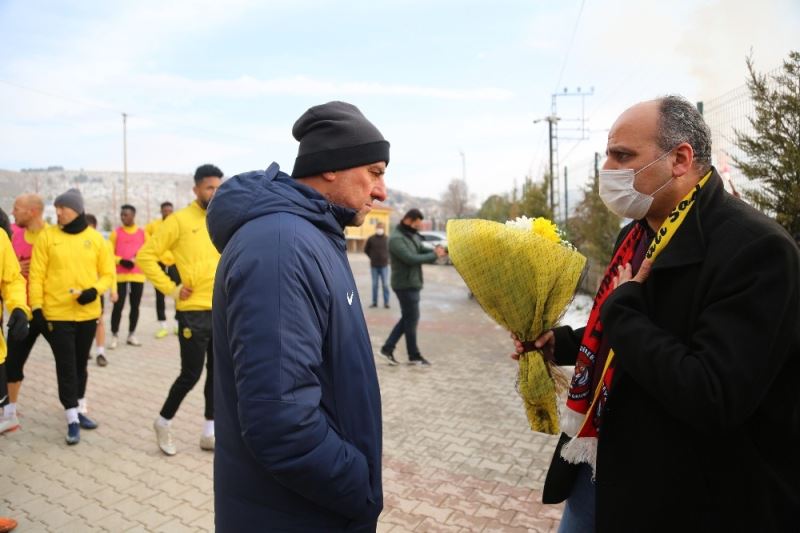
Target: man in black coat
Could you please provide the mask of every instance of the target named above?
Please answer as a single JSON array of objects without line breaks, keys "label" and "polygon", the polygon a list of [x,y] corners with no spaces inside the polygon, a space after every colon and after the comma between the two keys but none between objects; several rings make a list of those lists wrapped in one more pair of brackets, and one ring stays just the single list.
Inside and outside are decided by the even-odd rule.
[{"label": "man in black coat", "polygon": [[375,234],[369,237],[366,242],[364,250],[365,254],[369,257],[370,261],[372,281],[372,302],[369,308],[376,308],[378,304],[378,288],[379,280],[382,288],[384,307],[389,309],[389,287],[387,282],[389,258],[388,238],[385,234],[385,225],[380,222],[376,224]]},{"label": "man in black coat", "polygon": [[[536,343],[560,364],[576,364],[562,437],[546,480],[543,499],[547,504],[567,499],[561,531],[797,531],[797,512],[800,507],[800,271],[799,252],[788,233],[769,218],[724,191],[722,181],[710,162],[711,132],[692,104],[678,96],[637,104],[623,113],[609,132],[606,162],[600,176],[600,194],[607,206],[621,216],[635,219],[620,232],[616,251],[596,298],[600,328],[558,328],[543,335]],[[581,404],[580,385],[590,383],[595,397],[584,425],[570,426],[571,408]],[[594,363],[610,359],[611,374]]]}]

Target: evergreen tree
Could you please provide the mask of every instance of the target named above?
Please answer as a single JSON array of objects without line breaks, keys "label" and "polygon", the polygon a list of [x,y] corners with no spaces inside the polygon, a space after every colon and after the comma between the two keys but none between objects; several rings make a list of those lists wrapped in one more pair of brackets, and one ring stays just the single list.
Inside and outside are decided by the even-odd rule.
[{"label": "evergreen tree", "polygon": [[523,184],[522,193],[519,202],[519,212],[518,216],[526,215],[530,218],[543,217],[553,220],[553,213],[548,204],[548,181],[546,176],[541,184],[534,183],[530,176],[527,176]]},{"label": "evergreen tree", "polygon": [[500,222],[504,222],[510,219],[511,203],[506,195],[492,195],[485,200],[477,214],[478,218]]},{"label": "evergreen tree", "polygon": [[[584,199],[576,205],[573,217],[569,219],[567,226],[567,238],[589,259],[591,282],[591,286],[598,282],[612,256],[614,245],[621,227],[621,219],[606,208],[599,195],[599,181],[597,177],[583,188]],[[594,291],[596,287],[590,286],[589,290]]]},{"label": "evergreen tree", "polygon": [[756,207],[775,216],[776,220],[792,234],[800,234],[800,52],[792,51],[783,65],[782,72],[769,77],[756,71],[751,56],[746,60],[749,76],[747,84],[755,107],[755,116],[748,119],[755,132],[752,136],[736,130],[736,145],[747,155],[743,158],[733,157],[735,163],[749,179],[761,183],[762,189],[754,191],[746,191],[746,195]]}]

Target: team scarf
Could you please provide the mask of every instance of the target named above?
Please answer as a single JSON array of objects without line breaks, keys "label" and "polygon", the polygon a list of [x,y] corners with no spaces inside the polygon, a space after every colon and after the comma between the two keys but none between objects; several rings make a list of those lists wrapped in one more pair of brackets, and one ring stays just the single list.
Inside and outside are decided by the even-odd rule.
[{"label": "team scarf", "polygon": [[[600,433],[605,407],[611,390],[615,369],[615,355],[613,349],[609,349],[605,357],[601,348],[603,339],[603,326],[600,320],[600,309],[613,290],[613,280],[618,275],[620,267],[631,262],[642,239],[646,237],[646,231],[643,224],[635,224],[618,248],[606,270],[595,298],[582,339],[568,395],[562,423],[563,431],[573,438],[565,444],[561,451],[562,457],[572,463],[589,463],[595,472],[597,440]],[[646,258],[653,260],[665,249],[693,206],[699,192],[711,175],[710,171],[675,207],[654,236],[645,254]]]}]

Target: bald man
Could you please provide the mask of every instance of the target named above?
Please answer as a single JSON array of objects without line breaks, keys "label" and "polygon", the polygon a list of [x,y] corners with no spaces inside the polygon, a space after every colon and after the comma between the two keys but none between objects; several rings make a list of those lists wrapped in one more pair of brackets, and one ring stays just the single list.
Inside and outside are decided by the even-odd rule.
[{"label": "bald man", "polygon": [[668,96],[635,105],[621,114],[608,133],[607,159],[599,175],[599,195],[610,211],[632,221],[622,229],[585,328],[574,331],[566,327],[546,333],[536,343],[560,365],[573,364],[576,368],[561,425],[564,432],[543,488],[545,504],[567,499],[559,531],[796,531],[800,496],[800,398],[796,391],[800,369],[800,255],[789,234],[773,220],[725,191],[720,175],[711,163],[711,132],[694,105],[682,97]]},{"label": "bald man", "polygon": [[[43,218],[44,202],[38,194],[27,193],[19,196],[15,199],[12,212],[15,222],[13,226],[12,243],[13,248],[20,265],[21,272],[26,282],[26,291],[31,258],[35,242],[42,231],[47,225]],[[8,338],[7,370],[9,403],[3,407],[3,417],[15,421],[15,427],[19,426],[16,414],[16,406],[22,382],[24,378],[23,367],[39,335],[43,333],[38,325],[31,323],[27,337],[20,339]]]}]

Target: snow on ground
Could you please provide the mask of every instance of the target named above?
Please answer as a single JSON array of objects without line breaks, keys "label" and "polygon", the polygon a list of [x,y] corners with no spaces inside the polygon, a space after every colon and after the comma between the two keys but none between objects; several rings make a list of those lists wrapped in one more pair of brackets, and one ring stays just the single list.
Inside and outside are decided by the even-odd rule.
[{"label": "snow on ground", "polygon": [[570,326],[574,329],[584,327],[587,323],[593,302],[593,298],[587,294],[579,293],[573,299],[559,325],[563,325]]}]

